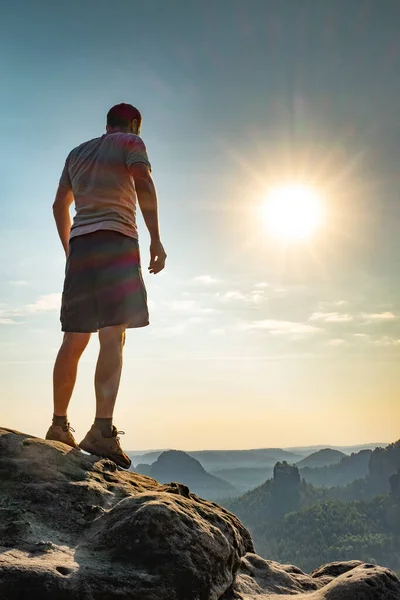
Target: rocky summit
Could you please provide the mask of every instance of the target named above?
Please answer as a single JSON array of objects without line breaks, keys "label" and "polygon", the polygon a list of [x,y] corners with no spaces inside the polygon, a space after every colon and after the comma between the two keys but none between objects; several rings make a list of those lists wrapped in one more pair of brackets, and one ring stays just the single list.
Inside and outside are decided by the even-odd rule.
[{"label": "rocky summit", "polygon": [[216,504],[192,494],[186,486],[176,483],[162,485],[150,477],[120,470],[113,462],[85,455],[60,443],[47,441],[0,427],[0,600],[271,600],[297,597],[301,600],[400,600],[400,580],[388,569],[357,561],[328,564],[308,575],[293,565],[283,565],[256,556],[250,534],[235,516]]}]

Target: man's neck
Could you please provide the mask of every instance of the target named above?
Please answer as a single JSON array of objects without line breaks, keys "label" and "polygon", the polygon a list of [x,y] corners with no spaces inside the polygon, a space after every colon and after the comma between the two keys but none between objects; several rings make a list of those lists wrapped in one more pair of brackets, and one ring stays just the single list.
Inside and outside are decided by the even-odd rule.
[{"label": "man's neck", "polygon": [[116,127],[111,129],[106,133],[110,134],[115,133],[134,133],[128,128]]}]

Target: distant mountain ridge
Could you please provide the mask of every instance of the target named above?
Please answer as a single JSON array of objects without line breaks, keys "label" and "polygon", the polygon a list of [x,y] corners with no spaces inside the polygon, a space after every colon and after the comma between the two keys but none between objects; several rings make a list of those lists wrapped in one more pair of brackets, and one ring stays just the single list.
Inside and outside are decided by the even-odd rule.
[{"label": "distant mountain ridge", "polygon": [[[377,447],[386,447],[389,443],[374,443],[350,446],[335,446],[325,445],[282,448],[267,448],[236,450],[209,450],[187,451],[183,450],[186,454],[198,460],[206,470],[211,472],[223,469],[236,468],[268,468],[272,470],[275,463],[284,460],[288,462],[295,463],[316,452],[327,449],[336,450],[349,455],[360,451],[364,449],[374,449]],[[167,448],[158,450],[144,451],[127,451],[134,465],[139,464],[151,464],[156,461],[161,454],[172,449]]]},{"label": "distant mountain ridge", "polygon": [[298,468],[315,468],[329,466],[333,464],[339,463],[342,458],[346,456],[346,454],[340,451],[333,449],[329,448],[325,448],[315,452],[298,462],[296,464]]},{"label": "distant mountain ridge", "polygon": [[212,500],[236,495],[238,491],[234,486],[224,480],[209,473],[204,469],[200,462],[182,451],[170,450],[161,454],[152,465],[140,464],[135,468],[136,472],[152,477],[161,483],[179,482],[188,486],[192,491],[198,495],[206,498]]},{"label": "distant mountain ridge", "polygon": [[[360,452],[351,454],[350,456],[344,455],[339,462],[327,466],[310,468],[306,467],[299,470],[302,478],[316,486],[325,486],[330,487],[347,485],[358,479],[362,479],[366,477],[369,471],[369,463],[373,451],[369,450],[361,450]],[[300,463],[296,465],[300,468]]]},{"label": "distant mountain ridge", "polygon": [[[333,463],[339,464],[338,459],[344,460],[347,456],[340,450],[326,446],[296,447],[296,452],[292,452],[287,449],[273,448],[267,448],[243,450],[208,450],[188,452],[184,452],[185,455],[196,459],[209,474],[225,481],[235,488],[239,494],[244,493],[260,485],[272,476],[274,467],[277,462],[283,461],[300,464],[301,476],[318,485],[338,485],[350,482],[359,477],[364,477],[366,470],[366,464],[359,463],[359,470],[353,462],[354,474],[349,467],[353,460],[345,466],[341,477],[340,471],[328,470]],[[145,468],[156,462],[161,455],[170,450],[153,450],[149,452],[132,453],[128,452],[134,465],[139,465],[140,471],[147,474],[151,472]],[[369,447],[374,447],[374,444],[367,444],[360,446],[346,447],[345,450]],[[233,495],[229,490],[225,497]],[[311,469],[307,464],[315,464]],[[308,462],[316,459],[317,463]],[[329,480],[332,474],[333,483]],[[315,450],[310,454],[310,448]]]},{"label": "distant mountain ridge", "polygon": [[361,444],[349,446],[340,446],[327,444],[323,445],[316,445],[300,447],[290,447],[284,448],[284,450],[300,454],[304,457],[308,456],[312,453],[316,452],[323,449],[330,449],[337,450],[349,455],[353,453],[361,452],[359,451],[364,450],[373,450],[380,447],[384,448],[388,446],[390,442],[381,442],[377,443],[371,443]]},{"label": "distant mountain ridge", "polygon": [[[265,448],[267,449],[243,450],[219,450],[183,451],[187,455],[199,461],[206,470],[211,471],[230,467],[235,468],[250,468],[265,467],[267,464],[273,466],[277,461],[284,460],[294,462],[301,459],[301,455],[290,452],[277,448]],[[134,464],[151,464],[157,460],[164,451],[154,451],[141,455],[127,452]]]}]

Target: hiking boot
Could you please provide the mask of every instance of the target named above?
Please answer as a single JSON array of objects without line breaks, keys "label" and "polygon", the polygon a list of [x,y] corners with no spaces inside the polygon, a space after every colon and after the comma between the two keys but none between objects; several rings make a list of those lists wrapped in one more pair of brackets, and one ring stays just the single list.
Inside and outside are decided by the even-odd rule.
[{"label": "hiking boot", "polygon": [[113,461],[120,467],[127,469],[131,466],[131,461],[127,455],[123,451],[120,446],[118,434],[124,434],[123,430],[119,432],[115,426],[112,427],[112,435],[109,437],[105,437],[100,429],[93,425],[79,445],[81,449],[90,454],[109,459]]},{"label": "hiking boot", "polygon": [[72,433],[72,432],[76,431],[70,427],[69,422],[65,426],[61,426],[51,425],[46,435],[46,440],[58,441],[64,443],[71,447],[79,450],[79,447]]}]

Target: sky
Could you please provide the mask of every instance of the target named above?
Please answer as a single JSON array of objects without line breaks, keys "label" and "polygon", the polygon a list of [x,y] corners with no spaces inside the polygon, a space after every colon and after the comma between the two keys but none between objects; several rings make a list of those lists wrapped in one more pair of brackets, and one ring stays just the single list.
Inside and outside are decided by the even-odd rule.
[{"label": "sky", "polygon": [[[114,421],[126,434],[122,441],[125,449],[178,448],[185,450],[298,446],[316,444],[342,445],[396,441],[400,436],[400,300],[398,242],[400,226],[398,158],[399,154],[400,53],[398,0],[249,0],[168,0],[78,0],[64,2],[15,0],[3,8],[0,26],[0,175],[2,180],[0,235],[0,411],[1,425],[43,437],[52,416],[52,368],[61,339],[59,310],[65,260],[50,210],[65,159],[71,148],[104,132],[107,109],[120,101],[135,104],[143,114],[142,136],[148,150],[159,198],[162,239],[168,255],[166,270],[158,276],[147,276],[149,236],[140,220],[141,252],[151,312],[151,327],[128,331],[123,374]],[[268,232],[262,210],[271,187],[295,182],[308,184],[319,193],[326,217],[316,234],[303,242],[287,243]],[[93,378],[99,340],[94,334],[82,361],[68,416],[80,440],[92,423],[95,408]]]}]

